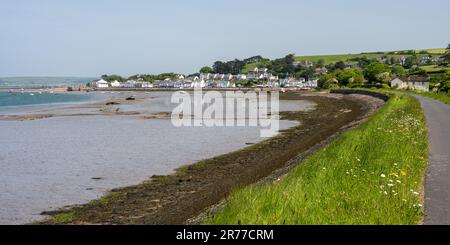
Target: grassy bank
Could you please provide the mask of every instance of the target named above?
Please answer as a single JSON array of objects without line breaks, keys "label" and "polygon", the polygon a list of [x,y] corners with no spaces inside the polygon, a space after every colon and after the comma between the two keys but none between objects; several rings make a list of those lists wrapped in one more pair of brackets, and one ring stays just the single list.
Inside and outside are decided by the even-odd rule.
[{"label": "grassy bank", "polygon": [[408,95],[393,95],[386,105],[367,122],[358,128],[347,132],[327,147],[316,153],[290,172],[286,177],[275,183],[268,185],[251,186],[234,192],[228,199],[224,210],[204,222],[211,224],[415,224],[420,223],[423,217],[422,198],[423,179],[427,161],[427,135],[423,112],[418,101]]}]

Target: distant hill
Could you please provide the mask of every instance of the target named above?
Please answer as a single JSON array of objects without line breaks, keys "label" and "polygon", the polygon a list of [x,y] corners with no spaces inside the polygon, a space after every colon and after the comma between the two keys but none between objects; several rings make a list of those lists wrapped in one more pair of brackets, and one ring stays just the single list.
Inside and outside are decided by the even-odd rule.
[{"label": "distant hill", "polygon": [[[319,60],[323,60],[325,65],[338,62],[339,61],[343,61],[347,63],[355,63],[357,62],[350,60],[356,58],[361,58],[365,57],[369,59],[376,59],[385,56],[389,59],[393,57],[397,59],[403,57],[407,57],[412,55],[411,50],[402,50],[398,51],[392,51],[376,52],[353,54],[344,54],[322,55],[298,56],[294,57],[296,61],[303,61],[318,62]],[[414,50],[416,54],[419,59],[425,56],[431,55],[435,57],[442,55],[446,51],[445,48],[437,48],[433,49]],[[255,67],[263,67],[264,64],[258,62],[254,63],[250,63],[244,67],[243,72],[248,71]]]}]

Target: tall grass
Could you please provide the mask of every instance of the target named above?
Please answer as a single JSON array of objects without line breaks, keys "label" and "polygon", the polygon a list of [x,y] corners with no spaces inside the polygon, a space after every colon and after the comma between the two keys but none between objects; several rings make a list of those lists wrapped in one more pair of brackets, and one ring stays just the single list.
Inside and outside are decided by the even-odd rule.
[{"label": "tall grass", "polygon": [[419,224],[423,219],[422,194],[424,173],[427,163],[427,135],[423,112],[418,101],[407,95],[393,95],[386,105],[369,120],[358,128],[345,133],[327,147],[316,153],[290,172],[287,176],[272,184],[251,186],[236,191],[228,197],[225,209],[206,220],[206,224]]}]

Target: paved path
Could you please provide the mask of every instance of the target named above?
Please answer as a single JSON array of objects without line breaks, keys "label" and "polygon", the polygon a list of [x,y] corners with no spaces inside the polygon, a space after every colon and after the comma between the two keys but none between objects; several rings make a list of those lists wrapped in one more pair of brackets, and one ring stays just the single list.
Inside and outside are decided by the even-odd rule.
[{"label": "paved path", "polygon": [[450,225],[450,106],[440,102],[419,96],[416,96],[420,101],[425,112],[429,134],[429,144],[430,148],[429,155],[429,164],[425,181],[425,219],[424,223],[427,225]]}]

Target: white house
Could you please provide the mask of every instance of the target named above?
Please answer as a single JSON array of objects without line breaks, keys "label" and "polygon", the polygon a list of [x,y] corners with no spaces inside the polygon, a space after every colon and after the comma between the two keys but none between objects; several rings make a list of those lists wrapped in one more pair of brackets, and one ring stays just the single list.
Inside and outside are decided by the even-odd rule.
[{"label": "white house", "polygon": [[393,79],[390,83],[392,88],[403,89],[408,89],[426,92],[430,91],[429,90],[429,78],[427,77],[423,77],[411,76],[409,77],[398,77]]},{"label": "white house", "polygon": [[111,83],[111,87],[116,88],[120,87],[121,85],[122,84],[118,81],[116,80],[112,82]]},{"label": "white house", "polygon": [[103,79],[99,79],[101,80],[98,80],[95,84],[97,88],[108,88],[109,86],[108,82]]}]

